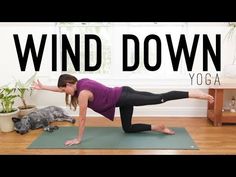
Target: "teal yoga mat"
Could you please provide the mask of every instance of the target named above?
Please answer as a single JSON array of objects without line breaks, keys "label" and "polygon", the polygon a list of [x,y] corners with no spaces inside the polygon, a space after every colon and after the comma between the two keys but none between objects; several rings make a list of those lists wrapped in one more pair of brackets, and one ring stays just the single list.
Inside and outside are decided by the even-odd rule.
[{"label": "teal yoga mat", "polygon": [[197,150],[198,148],[188,133],[185,128],[171,128],[177,133],[174,135],[167,135],[156,132],[148,131],[150,132],[128,133],[124,133],[122,129],[118,127],[86,127],[84,137],[82,143],[77,145],[70,146],[68,147],[64,146],[64,142],[69,139],[74,138],[77,134],[78,128],[73,126],[71,127],[61,127],[57,130],[51,133],[47,132],[43,132],[32,144],[28,146],[28,149],[65,149],[63,148],[72,149],[178,149],[186,149]]}]

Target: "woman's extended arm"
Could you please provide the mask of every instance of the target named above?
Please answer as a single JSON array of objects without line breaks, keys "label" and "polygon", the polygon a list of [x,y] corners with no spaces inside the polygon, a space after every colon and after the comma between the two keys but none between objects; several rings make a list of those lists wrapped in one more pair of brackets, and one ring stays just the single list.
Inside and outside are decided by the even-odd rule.
[{"label": "woman's extended arm", "polygon": [[80,114],[79,115],[79,132],[76,138],[75,138],[71,140],[66,141],[65,144],[69,146],[74,144],[78,144],[82,141],[84,134],[86,118],[86,113],[89,99],[91,96],[91,92],[86,90],[84,90],[80,92],[79,96],[78,100],[79,99]]},{"label": "woman's extended arm", "polygon": [[63,92],[61,89],[56,86],[50,86],[44,85],[38,80],[36,81],[35,81],[32,87],[33,89],[38,90],[46,90],[56,92]]}]

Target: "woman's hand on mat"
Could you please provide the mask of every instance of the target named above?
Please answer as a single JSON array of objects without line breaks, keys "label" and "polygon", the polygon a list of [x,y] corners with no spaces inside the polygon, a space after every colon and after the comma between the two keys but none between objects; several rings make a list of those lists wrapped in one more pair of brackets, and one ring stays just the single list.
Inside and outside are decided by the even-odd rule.
[{"label": "woman's hand on mat", "polygon": [[74,144],[79,144],[81,141],[76,138],[73,139],[69,140],[68,139],[65,143],[65,146],[70,146]]}]

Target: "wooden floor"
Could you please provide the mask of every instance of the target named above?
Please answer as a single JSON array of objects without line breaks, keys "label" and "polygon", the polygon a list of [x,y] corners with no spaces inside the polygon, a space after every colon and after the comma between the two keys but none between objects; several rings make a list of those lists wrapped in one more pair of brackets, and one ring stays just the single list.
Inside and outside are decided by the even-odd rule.
[{"label": "wooden floor", "polygon": [[[33,140],[35,140],[42,131],[41,129],[31,131],[27,134],[23,135],[20,135],[14,132],[6,133],[0,133],[0,154],[8,154],[15,155],[22,154],[26,155],[31,154],[48,154],[52,155],[59,154],[65,155],[67,154],[71,155],[75,154],[84,155],[127,155],[156,155],[160,154],[161,155],[172,154],[176,155],[181,154],[181,155],[204,154],[214,154],[227,155],[236,154],[236,124],[228,125],[224,125],[221,127],[213,127],[211,122],[204,118],[181,118],[177,117],[175,118],[133,118],[133,123],[141,122],[154,124],[163,123],[169,127],[183,127],[187,129],[192,138],[198,146],[199,150],[134,150],[127,149],[125,150],[120,150],[113,149],[109,150],[105,149],[104,150],[98,149],[99,150],[83,149],[84,150],[75,149],[27,149],[27,146],[31,144]],[[91,126],[107,126],[105,127],[113,126],[115,127],[120,126],[120,119],[116,118],[114,122],[112,122],[104,118],[87,118],[86,126]],[[58,122],[53,125],[66,126],[71,126],[71,123],[66,123]]]}]

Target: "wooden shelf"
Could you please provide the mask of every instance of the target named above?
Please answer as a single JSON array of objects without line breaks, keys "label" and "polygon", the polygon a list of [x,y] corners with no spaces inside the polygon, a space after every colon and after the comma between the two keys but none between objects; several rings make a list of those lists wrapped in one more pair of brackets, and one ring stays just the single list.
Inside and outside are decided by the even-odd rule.
[{"label": "wooden shelf", "polygon": [[222,111],[222,116],[227,117],[235,117],[236,119],[236,112],[232,112],[227,111],[223,112]]},{"label": "wooden shelf", "polygon": [[236,113],[234,112],[223,112],[222,115],[222,122],[227,123],[236,123]]},{"label": "wooden shelf", "polygon": [[210,120],[214,122],[215,117],[214,112],[213,110],[208,110],[207,112],[207,116]]},{"label": "wooden shelf", "polygon": [[209,94],[211,95],[215,98],[215,102],[212,104],[208,103],[208,108],[207,115],[208,119],[212,121],[214,126],[221,126],[223,122],[224,123],[236,123],[236,112],[232,112],[226,111],[227,112],[222,112],[223,102],[224,91],[227,89],[231,89],[236,90],[236,86],[232,86],[230,87],[219,87],[209,88]]}]

